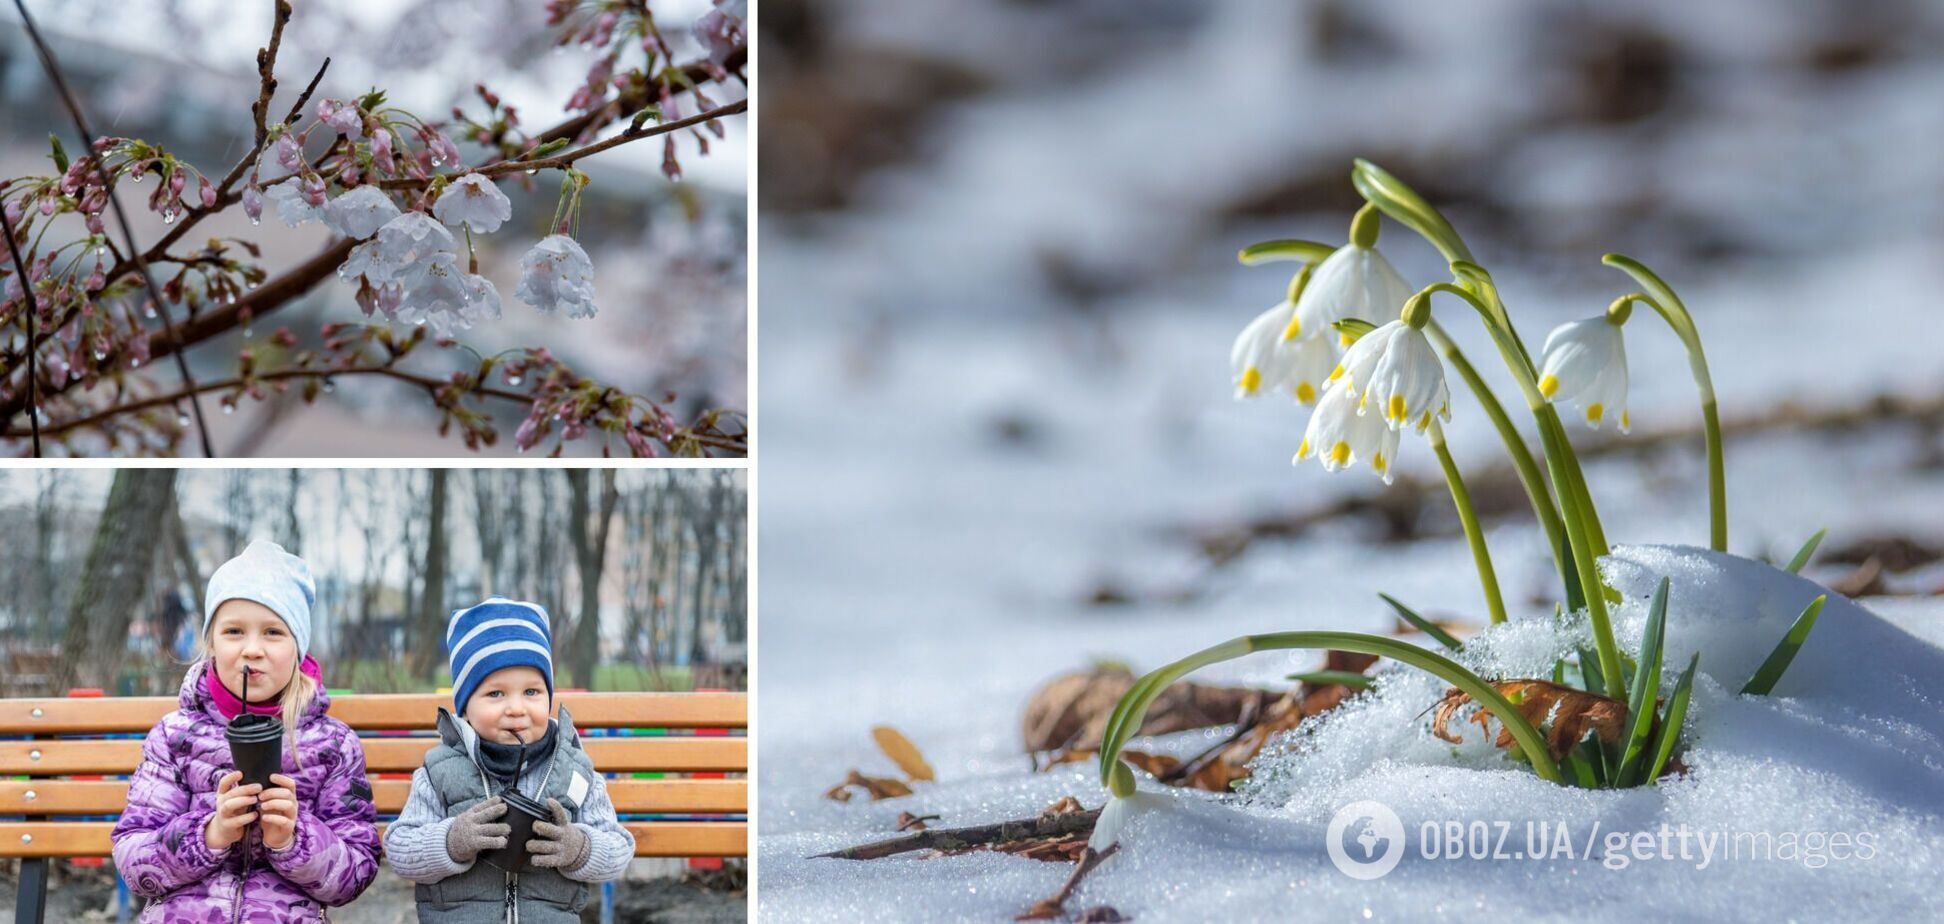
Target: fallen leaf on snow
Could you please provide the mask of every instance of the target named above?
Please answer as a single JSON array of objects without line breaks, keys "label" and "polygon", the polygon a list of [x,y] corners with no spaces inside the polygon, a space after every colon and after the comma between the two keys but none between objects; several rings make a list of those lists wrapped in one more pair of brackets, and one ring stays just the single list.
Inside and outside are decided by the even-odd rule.
[{"label": "fallen leaf on snow", "polygon": [[[1027,752],[1097,750],[1104,736],[1106,723],[1116,704],[1134,683],[1135,676],[1123,667],[1104,667],[1058,676],[1035,693],[1025,709],[1022,732]],[[1235,723],[1250,704],[1258,708],[1276,695],[1273,691],[1212,686],[1185,682],[1169,686],[1151,705],[1137,734],[1152,735]]]},{"label": "fallen leaf on snow", "polygon": [[853,797],[852,786],[861,789],[874,801],[912,795],[912,789],[902,781],[890,778],[868,777],[853,768],[844,781],[826,792],[826,797],[839,802],[849,802]]},{"label": "fallen leaf on snow", "polygon": [[[1524,717],[1536,727],[1551,723],[1546,744],[1554,760],[1562,759],[1590,730],[1606,743],[1617,743],[1628,730],[1628,710],[1625,703],[1603,696],[1537,679],[1517,679],[1493,682],[1492,686],[1512,703]],[[1443,740],[1459,744],[1464,739],[1449,729],[1449,722],[1459,709],[1474,700],[1456,687],[1449,689],[1434,709],[1432,732]],[[1503,725],[1495,743],[1498,748],[1511,748],[1514,738]],[[1471,718],[1486,731],[1490,730],[1491,714],[1482,708]]]},{"label": "fallen leaf on snow", "polygon": [[872,728],[872,735],[879,748],[897,764],[911,781],[934,781],[934,772],[917,747],[895,728],[883,725]]}]

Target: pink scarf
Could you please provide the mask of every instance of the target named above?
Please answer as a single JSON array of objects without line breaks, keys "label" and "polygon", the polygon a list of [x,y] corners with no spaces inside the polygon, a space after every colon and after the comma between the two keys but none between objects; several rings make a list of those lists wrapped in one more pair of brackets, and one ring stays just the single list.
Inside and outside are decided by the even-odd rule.
[{"label": "pink scarf", "polygon": [[[242,714],[246,706],[240,697],[228,690],[217,675],[215,663],[212,657],[209,661],[209,667],[204,679],[204,686],[218,710],[224,717],[233,719]],[[313,657],[306,655],[299,667],[300,672],[314,681],[319,689],[323,688],[319,664]],[[281,716],[281,704],[280,699],[271,702],[247,705],[248,712],[254,714]]]}]

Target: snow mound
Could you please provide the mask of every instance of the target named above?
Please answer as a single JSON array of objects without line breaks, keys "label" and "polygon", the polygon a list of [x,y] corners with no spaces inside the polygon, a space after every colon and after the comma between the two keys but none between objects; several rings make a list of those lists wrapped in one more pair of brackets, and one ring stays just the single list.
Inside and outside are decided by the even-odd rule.
[{"label": "snow mound", "polygon": [[[1371,691],[1266,750],[1243,794],[1222,796],[1142,785],[1164,799],[1163,807],[1135,815],[1124,832],[1124,851],[1101,866],[1068,903],[1069,911],[1105,904],[1140,920],[1405,918],[1504,919],[1509,915],[1586,919],[1847,918],[1876,909],[1918,919],[1944,919],[1933,870],[1944,857],[1944,709],[1938,695],[1944,652],[1841,597],[1831,596],[1808,643],[1771,697],[1739,696],[1738,690],[1807,603],[1827,589],[1769,565],[1689,547],[1644,546],[1619,548],[1602,565],[1625,600],[1612,613],[1622,648],[1637,648],[1650,594],[1662,575],[1670,577],[1667,690],[1691,653],[1703,652],[1688,718],[1687,772],[1648,789],[1589,791],[1549,784],[1509,762],[1469,723],[1459,746],[1429,736],[1424,715],[1445,684],[1417,670],[1389,665]],[[1069,867],[989,854],[863,862],[805,859],[808,854],[869,839],[858,827],[823,826],[762,839],[763,904],[800,920],[992,920],[1012,916],[1056,889]],[[955,824],[1029,815],[1068,791],[1095,806],[1103,797],[1089,765],[1048,773],[994,772],[927,787],[911,805],[863,808],[873,815],[955,808]],[[1531,618],[1495,627],[1468,641],[1464,661],[1490,676],[1545,676],[1554,658],[1588,641],[1585,624]],[[1341,873],[1325,845],[1333,817],[1350,802],[1378,801],[1400,818],[1405,841],[1398,866],[1374,882]]]}]

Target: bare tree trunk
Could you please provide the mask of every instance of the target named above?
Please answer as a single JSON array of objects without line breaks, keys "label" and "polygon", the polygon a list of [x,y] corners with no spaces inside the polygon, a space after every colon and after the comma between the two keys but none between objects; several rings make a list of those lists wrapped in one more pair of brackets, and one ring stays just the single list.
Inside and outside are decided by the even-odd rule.
[{"label": "bare tree trunk", "polygon": [[568,531],[575,552],[579,589],[578,615],[568,642],[568,660],[576,683],[591,690],[599,652],[600,613],[600,585],[605,566],[606,551],[618,495],[614,469],[600,469],[601,493],[596,510],[591,496],[589,469],[570,469],[566,472],[570,493],[569,513],[571,520]]},{"label": "bare tree trunk", "polygon": [[41,471],[35,507],[36,540],[32,552],[30,595],[26,598],[33,610],[30,637],[35,645],[51,644],[55,634],[55,608],[54,548],[59,522],[58,496],[62,472],[56,469]]},{"label": "bare tree trunk", "polygon": [[[509,522],[502,509],[503,490],[500,483],[503,471],[491,469],[473,469],[469,479],[472,490],[475,530],[480,546],[480,580],[482,595],[489,595],[499,592],[500,573],[499,564],[509,537],[508,532]],[[519,539],[517,532],[510,538]]]},{"label": "bare tree trunk", "polygon": [[434,670],[444,652],[443,637],[447,616],[444,603],[447,562],[447,539],[445,523],[448,469],[431,469],[429,498],[428,527],[423,581],[414,635],[412,666],[415,676],[427,676]]},{"label": "bare tree trunk", "polygon": [[152,570],[157,549],[161,544],[166,516],[173,503],[176,469],[117,469],[78,587],[69,605],[61,668],[57,680],[57,690],[82,684],[109,687],[122,660],[133,614],[152,599]]},{"label": "bare tree trunk", "polygon": [[301,555],[302,541],[301,521],[298,512],[298,503],[302,489],[302,470],[294,467],[288,470],[287,491],[284,508],[284,520],[279,535],[280,543],[292,554]]},{"label": "bare tree trunk", "polygon": [[705,662],[709,656],[705,628],[714,612],[715,579],[718,568],[720,522],[726,498],[721,481],[718,477],[707,489],[707,503],[697,518],[696,528],[698,547],[697,573],[690,617],[689,661],[692,665]]}]

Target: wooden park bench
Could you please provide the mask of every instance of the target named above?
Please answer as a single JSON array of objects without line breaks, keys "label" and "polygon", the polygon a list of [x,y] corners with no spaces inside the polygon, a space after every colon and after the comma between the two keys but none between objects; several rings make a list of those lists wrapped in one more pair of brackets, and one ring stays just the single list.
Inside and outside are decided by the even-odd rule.
[{"label": "wooden park bench", "polygon": [[[570,710],[593,764],[606,775],[609,792],[642,857],[744,857],[748,852],[747,696],[740,693],[562,693],[555,699]],[[109,857],[114,819],[126,808],[127,779],[101,779],[132,774],[140,762],[144,736],[162,716],[179,706],[175,697],[0,700],[0,857],[22,858],[15,920],[40,924],[44,912],[49,858]],[[332,698],[330,713],[360,734],[379,816],[396,816],[407,800],[410,776],[436,741],[436,708],[451,701],[449,695],[345,695]]]}]

